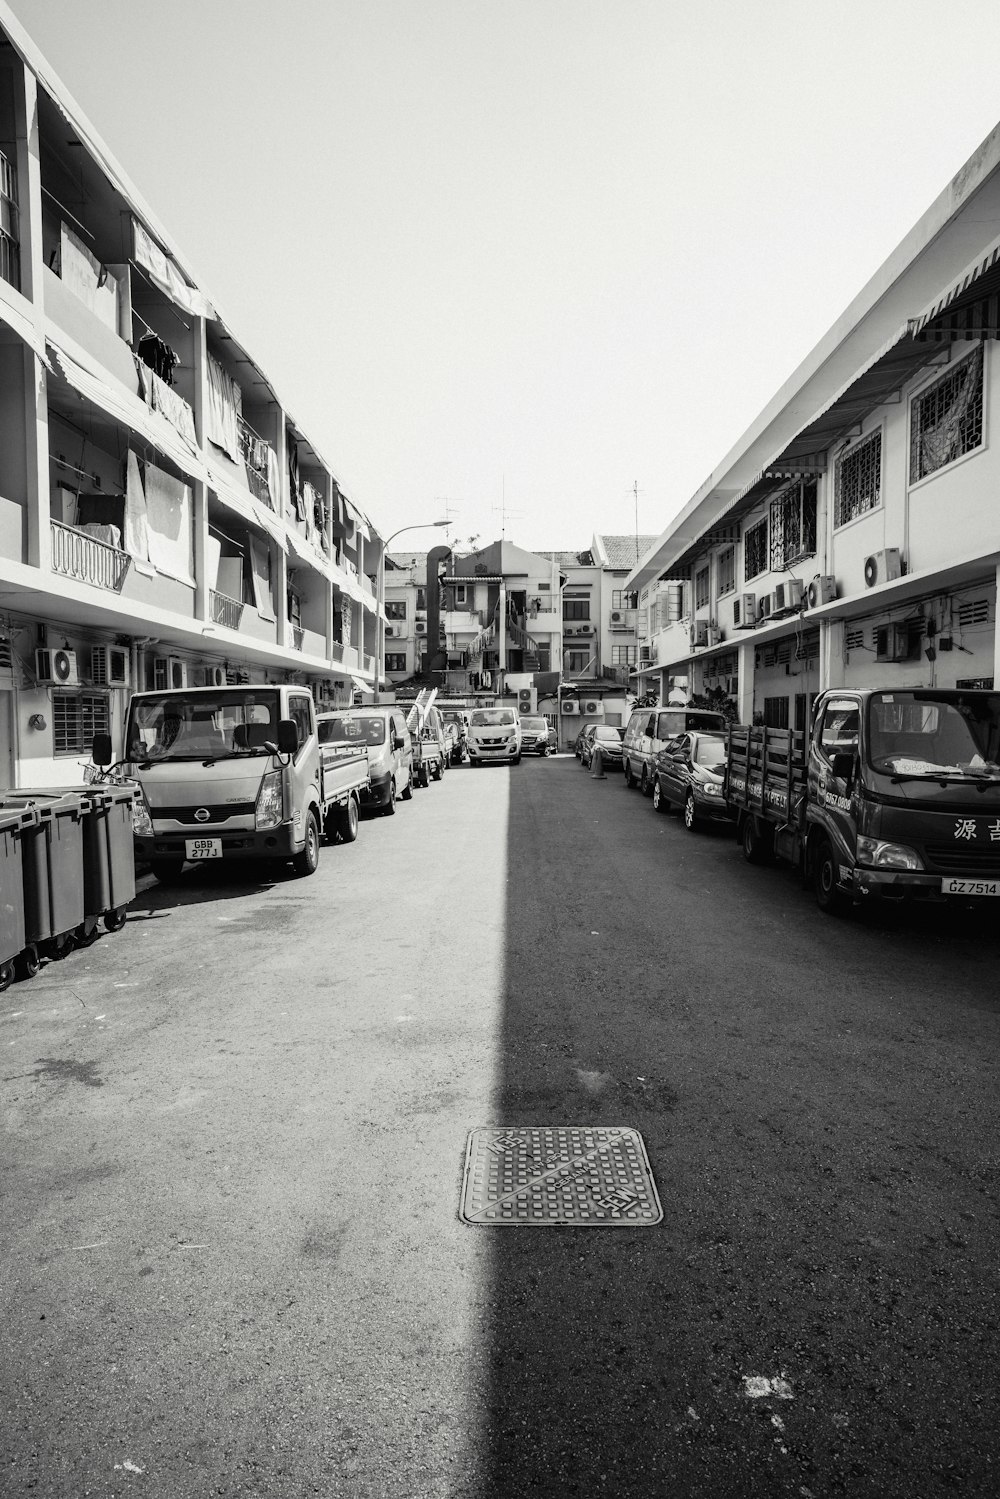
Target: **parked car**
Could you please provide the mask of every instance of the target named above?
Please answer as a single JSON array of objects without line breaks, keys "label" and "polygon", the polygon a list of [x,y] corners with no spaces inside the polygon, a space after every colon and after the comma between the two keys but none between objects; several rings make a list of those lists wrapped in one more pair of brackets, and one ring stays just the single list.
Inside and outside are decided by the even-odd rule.
[{"label": "parked car", "polygon": [[549,728],[544,718],[535,716],[521,716],[521,740],[522,754],[537,754],[544,757],[549,753]]},{"label": "parked car", "polygon": [[346,743],[367,748],[371,789],[362,797],[362,804],[378,809],[385,815],[394,815],[398,796],[408,801],[413,795],[413,751],[411,737],[401,709],[390,707],[369,706],[320,715],[317,720],[320,743]]},{"label": "parked car", "polygon": [[674,805],[682,810],[685,826],[693,831],[703,822],[732,820],[734,815],[724,799],[723,786],[727,750],[725,738],[720,734],[694,732],[681,735],[669,743],[657,754],[652,789],[654,810],[667,813]]},{"label": "parked car", "polygon": [[724,716],[719,712],[681,707],[643,707],[634,710],[625,729],[623,762],[626,785],[633,788],[637,783],[645,796],[652,792],[655,758],[666,744],[685,732],[698,730],[725,732],[727,724]]},{"label": "parked car", "polygon": [[592,765],[595,748],[600,745],[603,764],[605,768],[621,769],[623,759],[622,730],[613,726],[601,724],[590,724],[584,731],[580,756],[581,763],[585,768]]},{"label": "parked car", "polygon": [[588,727],[584,726],[579,732],[573,744],[573,750],[574,754],[577,759],[581,759],[582,748],[586,733]]},{"label": "parked car", "polygon": [[558,750],[558,734],[554,724],[548,723],[548,745],[550,753],[556,753]]}]

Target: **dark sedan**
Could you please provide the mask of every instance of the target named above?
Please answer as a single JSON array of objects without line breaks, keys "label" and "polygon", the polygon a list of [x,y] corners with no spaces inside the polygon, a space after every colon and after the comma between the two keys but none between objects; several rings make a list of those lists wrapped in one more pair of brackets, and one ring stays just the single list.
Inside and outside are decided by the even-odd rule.
[{"label": "dark sedan", "polygon": [[655,810],[666,813],[674,805],[682,810],[685,827],[695,831],[701,822],[730,820],[733,816],[723,798],[723,777],[726,760],[726,741],[720,735],[700,732],[688,732],[670,741],[657,754],[654,764],[653,789],[653,805]]},{"label": "dark sedan", "polygon": [[613,726],[598,724],[591,724],[584,730],[581,741],[579,757],[583,766],[591,766],[596,746],[600,748],[604,767],[621,769],[623,761],[622,730]]}]

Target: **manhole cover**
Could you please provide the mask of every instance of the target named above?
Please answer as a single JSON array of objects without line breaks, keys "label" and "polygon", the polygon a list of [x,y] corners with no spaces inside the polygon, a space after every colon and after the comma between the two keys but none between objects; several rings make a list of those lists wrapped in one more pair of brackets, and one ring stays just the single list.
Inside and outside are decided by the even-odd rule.
[{"label": "manhole cover", "polygon": [[476,1129],[469,1134],[460,1216],[470,1224],[519,1225],[645,1226],[662,1221],[662,1211],[641,1135],[630,1128],[593,1127],[537,1128]]}]

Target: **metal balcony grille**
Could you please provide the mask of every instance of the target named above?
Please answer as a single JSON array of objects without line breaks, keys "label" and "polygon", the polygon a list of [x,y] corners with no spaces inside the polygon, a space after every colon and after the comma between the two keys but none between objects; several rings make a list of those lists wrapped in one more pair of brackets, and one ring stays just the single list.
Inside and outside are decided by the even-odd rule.
[{"label": "metal balcony grille", "polygon": [[847,452],[836,464],[834,527],[843,526],[858,516],[878,507],[881,502],[881,460],[882,434],[879,430]]},{"label": "metal balcony grille", "polygon": [[817,485],[814,479],[796,481],[772,501],[769,508],[770,522],[770,566],[772,571],[783,571],[791,562],[814,554],[816,549],[816,519]]},{"label": "metal balcony grille", "polygon": [[768,522],[766,517],[746,530],[744,541],[744,579],[748,581],[764,572],[768,565]]},{"label": "metal balcony grille", "polygon": [[57,521],[50,521],[53,571],[76,580],[119,593],[123,587],[131,562],[130,554]]},{"label": "metal balcony grille", "polygon": [[911,410],[910,481],[913,483],[983,445],[983,358],[981,345],[914,399]]},{"label": "metal balcony grille", "polygon": [[244,608],[244,604],[212,589],[210,597],[212,616],[213,621],[226,627],[235,630],[239,629]]}]

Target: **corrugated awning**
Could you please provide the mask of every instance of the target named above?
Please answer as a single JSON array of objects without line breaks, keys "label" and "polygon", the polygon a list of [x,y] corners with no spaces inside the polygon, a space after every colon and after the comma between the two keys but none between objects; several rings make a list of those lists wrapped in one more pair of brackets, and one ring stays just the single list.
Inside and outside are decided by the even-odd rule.
[{"label": "corrugated awning", "polygon": [[[1000,336],[997,319],[1000,288],[1000,235],[928,309],[908,324],[912,336],[927,339],[957,337],[975,338]],[[941,327],[930,328],[942,320]]]}]

